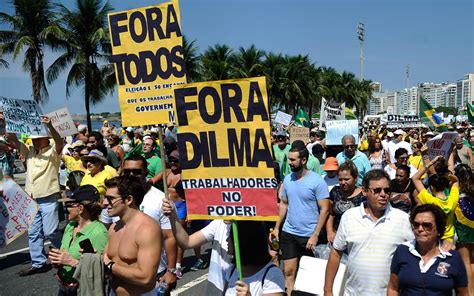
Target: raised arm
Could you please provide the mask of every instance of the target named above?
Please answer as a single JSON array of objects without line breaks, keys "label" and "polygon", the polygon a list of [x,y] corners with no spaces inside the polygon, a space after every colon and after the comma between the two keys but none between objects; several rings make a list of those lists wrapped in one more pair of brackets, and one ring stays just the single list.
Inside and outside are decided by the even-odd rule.
[{"label": "raised arm", "polygon": [[179,246],[183,249],[188,249],[200,246],[207,242],[207,240],[202,231],[195,232],[190,236],[178,221],[175,207],[171,200],[164,198],[162,206],[162,212],[169,217],[172,229],[173,234]]},{"label": "raised arm", "polygon": [[64,144],[63,140],[59,134],[55,129],[52,124],[51,119],[47,116],[42,115],[41,118],[42,123],[44,123],[46,124],[53,139],[55,143],[55,146],[57,154],[60,155],[64,146]]}]

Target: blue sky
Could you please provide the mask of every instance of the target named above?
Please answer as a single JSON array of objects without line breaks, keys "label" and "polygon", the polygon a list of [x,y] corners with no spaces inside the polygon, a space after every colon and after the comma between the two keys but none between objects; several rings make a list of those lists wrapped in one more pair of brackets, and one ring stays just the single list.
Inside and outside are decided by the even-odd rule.
[{"label": "blue sky", "polygon": [[[293,55],[306,53],[317,66],[332,66],[339,71],[349,71],[359,76],[359,43],[356,33],[357,22],[364,22],[366,30],[364,78],[383,83],[383,90],[397,90],[406,87],[405,66],[410,64],[410,87],[419,82],[435,82],[456,81],[469,72],[474,72],[474,1],[470,0],[399,0],[395,1],[379,0],[298,0],[291,1],[270,0],[180,0],[182,30],[189,39],[195,39],[200,52],[215,44],[226,44],[237,50],[240,46],[247,47],[253,44],[267,51]],[[15,98],[31,99],[31,85],[28,74],[22,71],[19,60],[6,69],[0,69],[0,95]],[[65,94],[65,75],[48,87],[50,97],[48,102],[41,107],[48,112],[67,106],[72,113],[85,113],[82,90],[77,89],[68,100]],[[155,4],[158,1],[138,0],[111,0],[111,5],[118,11]],[[92,112],[119,111],[117,96],[115,94],[91,108]],[[0,11],[13,13],[9,0],[0,0]],[[45,62],[47,67],[54,60],[55,55],[48,51]],[[60,1],[71,9],[74,5],[75,0]]]}]

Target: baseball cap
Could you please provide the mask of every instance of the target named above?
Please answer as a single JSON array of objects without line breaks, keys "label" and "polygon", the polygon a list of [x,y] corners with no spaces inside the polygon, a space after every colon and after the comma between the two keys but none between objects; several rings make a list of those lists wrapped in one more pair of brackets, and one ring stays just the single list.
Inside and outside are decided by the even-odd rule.
[{"label": "baseball cap", "polygon": [[126,130],[126,132],[132,132],[133,130],[133,128],[131,127],[127,127]]},{"label": "baseball cap", "polygon": [[179,152],[178,150],[174,150],[170,153],[169,158],[173,158],[178,160],[180,159]]},{"label": "baseball cap", "polygon": [[279,131],[276,136],[279,137],[285,137],[286,139],[286,132],[283,131]]},{"label": "baseball cap", "polygon": [[334,157],[328,157],[322,169],[326,171],[336,171],[338,168],[338,162],[336,158]]},{"label": "baseball cap", "polygon": [[399,129],[398,129],[392,134],[397,135],[402,135],[403,134],[403,130]]},{"label": "baseball cap", "polygon": [[389,137],[394,137],[394,134],[392,132],[388,132],[387,135]]},{"label": "baseball cap", "polygon": [[81,159],[83,161],[87,161],[87,160],[92,158],[101,160],[102,161],[106,164],[107,164],[107,160],[104,156],[104,154],[100,151],[96,149],[92,149],[87,156],[82,156]]},{"label": "baseball cap", "polygon": [[76,202],[89,201],[94,202],[99,200],[100,196],[98,191],[97,188],[92,185],[85,185],[81,186],[69,197],[57,200],[60,202]]}]

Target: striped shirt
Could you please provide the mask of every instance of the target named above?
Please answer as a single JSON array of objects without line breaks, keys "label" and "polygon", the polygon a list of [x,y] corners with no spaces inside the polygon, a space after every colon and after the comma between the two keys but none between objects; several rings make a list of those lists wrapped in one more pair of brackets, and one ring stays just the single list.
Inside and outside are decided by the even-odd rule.
[{"label": "striped shirt", "polygon": [[386,290],[390,275],[390,267],[392,258],[397,246],[406,241],[414,239],[409,220],[409,216],[404,212],[388,205],[382,217],[375,222],[367,213],[364,208],[366,204],[365,201],[361,206],[347,210],[343,215],[333,245],[336,250],[342,251],[347,249],[349,255],[347,264],[348,268],[347,280],[344,295],[386,295]]}]

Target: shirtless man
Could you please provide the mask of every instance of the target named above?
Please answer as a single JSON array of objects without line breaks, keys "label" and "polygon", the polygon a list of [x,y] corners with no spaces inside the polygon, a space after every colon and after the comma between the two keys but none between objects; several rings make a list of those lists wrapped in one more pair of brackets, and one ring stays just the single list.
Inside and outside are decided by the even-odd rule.
[{"label": "shirtless man", "polygon": [[112,132],[112,130],[110,126],[109,127],[109,122],[106,120],[104,120],[103,125],[101,128],[100,132],[103,136],[106,139]]},{"label": "shirtless man", "polygon": [[110,216],[117,216],[121,219],[109,228],[109,240],[103,254],[105,264],[111,277],[111,290],[109,295],[155,295],[156,273],[160,261],[161,247],[161,228],[155,221],[147,215],[139,211],[138,207],[144,198],[145,190],[138,178],[133,176],[120,176],[106,181],[107,191],[103,203]]}]

